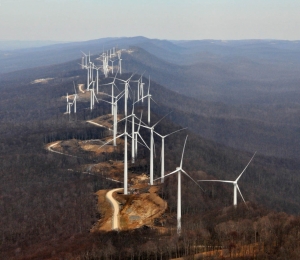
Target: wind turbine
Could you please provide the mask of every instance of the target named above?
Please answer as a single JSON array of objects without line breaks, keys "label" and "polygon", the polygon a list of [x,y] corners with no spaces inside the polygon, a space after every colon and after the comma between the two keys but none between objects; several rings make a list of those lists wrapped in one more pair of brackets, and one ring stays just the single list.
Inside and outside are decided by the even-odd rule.
[{"label": "wind turbine", "polygon": [[152,126],[151,127],[146,125],[141,125],[141,126],[150,130],[150,185],[153,185],[153,167],[154,161],[153,163],[154,151],[154,137],[153,135],[155,126],[162,120],[172,112],[170,112],[167,114],[158,121]]},{"label": "wind turbine", "polygon": [[114,102],[114,86],[117,87],[115,83],[116,77],[118,73],[118,70],[112,82],[100,85],[102,86],[106,85],[110,85],[111,83],[111,100],[112,98],[111,105],[111,113],[113,116],[114,112],[113,104]]},{"label": "wind turbine", "polygon": [[114,69],[113,64],[115,61],[116,60],[111,60],[110,58],[110,61],[112,64],[111,68],[113,69],[111,70],[113,75],[114,72]]},{"label": "wind turbine", "polygon": [[[177,234],[180,235],[181,233],[181,173],[183,173],[188,177],[199,187],[203,190],[199,184],[189,175],[187,173],[182,167],[184,152],[187,139],[188,136],[187,135],[183,148],[182,155],[180,165],[179,167],[176,167],[176,170],[164,176],[165,177],[169,176],[173,174],[177,173],[178,182],[177,199]],[[155,179],[155,181],[162,178],[162,177]]]},{"label": "wind turbine", "polygon": [[144,71],[141,75],[139,79],[137,80],[133,80],[130,82],[137,82],[138,83],[137,90],[137,100],[141,101],[140,100],[140,96],[141,90],[140,92],[141,84],[145,84],[142,82],[143,74],[146,72]]},{"label": "wind turbine", "polygon": [[74,113],[76,113],[76,109],[77,95],[78,97],[76,90],[75,84],[73,80],[74,89],[75,93],[74,95],[73,104],[71,105],[74,105]]},{"label": "wind turbine", "polygon": [[124,93],[124,91],[122,91],[118,96],[114,97],[116,99],[113,102],[113,103],[110,102],[105,100],[101,100],[105,102],[113,105],[114,110],[113,115],[113,139],[110,141],[113,141],[113,146],[116,146],[116,140],[117,136],[116,138],[117,130],[117,102],[123,97]]},{"label": "wind turbine", "polygon": [[[144,98],[148,98],[148,125],[150,125],[151,116],[151,112],[150,105],[151,100],[155,102],[156,103],[153,99],[151,94],[150,93],[150,74],[149,76],[149,80],[148,91],[147,95],[144,96],[137,101],[138,103],[141,99],[143,101]],[[142,86],[141,90],[143,96],[143,88],[144,87],[142,87],[144,83],[141,83],[141,88]]]},{"label": "wind turbine", "polygon": [[84,67],[84,58],[85,60],[84,56],[82,56],[81,61],[81,69],[84,69],[85,65]]},{"label": "wind turbine", "polygon": [[138,127],[136,132],[135,129],[135,118],[139,119],[135,116],[134,110],[134,106],[135,102],[133,102],[132,106],[132,112],[128,117],[132,116],[131,117],[132,129],[132,143],[131,147],[132,163],[135,163],[135,158],[137,155],[137,143],[138,143],[137,139],[138,135],[146,147],[150,150],[150,149],[147,145],[142,137],[139,133],[139,131],[141,124],[142,113],[141,111],[141,116],[139,120],[140,120],[139,126]]},{"label": "wind turbine", "polygon": [[183,128],[172,132],[169,134],[162,136],[164,135],[161,135],[155,131],[153,132],[156,134],[160,137],[161,137],[162,141],[161,154],[161,183],[165,182],[164,181],[165,166],[164,161],[164,142],[165,138],[177,132],[187,129],[188,128]]},{"label": "wind turbine", "polygon": [[90,82],[89,84],[90,77],[90,73],[87,59],[88,55],[81,51],[85,57],[85,66],[84,66],[87,70],[87,90],[89,90],[89,88]]},{"label": "wind turbine", "polygon": [[92,83],[93,87],[89,90],[90,92],[90,109],[91,111],[94,107],[95,101],[96,100],[98,104],[98,100],[95,94],[94,89],[95,81],[93,81],[89,84],[91,85]]},{"label": "wind turbine", "polygon": [[86,69],[87,65],[87,54],[86,54],[82,51],[81,51],[84,56],[84,65],[83,65]]},{"label": "wind turbine", "polygon": [[68,92],[66,96],[67,101],[66,114],[70,114],[71,112],[71,110],[72,102],[69,102],[69,99]]},{"label": "wind turbine", "polygon": [[123,82],[124,82],[125,85],[124,90],[125,88],[124,103],[124,114],[126,118],[127,115],[127,106],[128,94],[128,90],[130,86],[129,83],[134,74],[134,72],[127,80],[117,79],[119,80]]},{"label": "wind turbine", "polygon": [[216,182],[228,183],[232,183],[233,185],[233,204],[235,208],[237,205],[237,190],[238,190],[245,204],[247,204],[246,203],[242,194],[240,190],[238,185],[238,181],[241,177],[242,175],[245,171],[253,159],[256,153],[257,152],[255,152],[250,160],[246,166],[237,178],[237,179],[233,181],[223,180],[197,180],[199,181]]}]

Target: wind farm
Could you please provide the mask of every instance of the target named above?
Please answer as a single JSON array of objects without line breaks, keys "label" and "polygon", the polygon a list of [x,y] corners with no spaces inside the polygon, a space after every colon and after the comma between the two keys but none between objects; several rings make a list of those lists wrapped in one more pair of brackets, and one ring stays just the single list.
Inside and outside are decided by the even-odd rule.
[{"label": "wind farm", "polygon": [[[106,49],[99,45],[99,52],[81,48],[72,62],[37,73],[27,80],[30,92],[22,91],[27,98],[36,96],[44,109],[35,110],[40,119],[51,106],[44,123],[35,122],[30,116],[19,119],[18,127],[23,141],[13,142],[11,138],[11,145],[22,144],[22,149],[29,149],[25,154],[14,155],[16,165],[21,165],[20,172],[25,175],[18,180],[32,190],[44,190],[30,199],[36,204],[40,197],[46,202],[45,213],[36,211],[38,232],[58,232],[56,239],[63,245],[62,239],[66,237],[74,251],[68,254],[73,256],[106,258],[143,259],[191,257],[198,258],[260,257],[276,247],[270,241],[274,223],[286,223],[285,228],[296,228],[297,216],[269,211],[268,206],[287,207],[297,211],[297,203],[290,195],[287,201],[280,200],[284,192],[280,184],[284,182],[274,172],[280,171],[285,179],[297,183],[296,167],[297,163],[267,156],[259,151],[253,154],[253,146],[249,145],[254,139],[256,132],[248,136],[248,150],[239,150],[200,136],[197,130],[205,131],[210,124],[224,125],[218,131],[210,130],[218,138],[228,131],[227,120],[239,120],[238,116],[224,119],[219,115],[215,120],[210,113],[215,113],[219,105],[224,116],[231,108],[215,103],[202,103],[193,97],[166,88],[154,80],[163,81],[164,72],[170,83],[182,67],[166,63],[152,63],[148,66],[145,52],[135,48],[116,47],[112,45]],[[66,252],[55,252],[51,243],[35,255],[39,257],[51,248],[50,254],[67,256]],[[10,155],[9,149],[7,155],[0,158],[6,170],[12,167],[6,160]],[[29,132],[22,120],[31,120],[35,132]],[[25,189],[19,188],[12,191],[26,197]],[[291,182],[287,194],[298,193]],[[39,155],[28,148],[33,141]],[[29,202],[19,206],[30,216],[24,205],[30,206]],[[31,180],[27,183],[22,180],[28,175]],[[51,225],[39,221],[47,218]],[[4,91],[0,101],[9,95]],[[21,241],[22,237],[16,234],[15,240]],[[3,205],[9,200],[4,195]],[[42,182],[38,176],[49,179]],[[8,180],[1,185],[13,184]],[[152,69],[162,65],[160,71]],[[262,134],[265,128],[260,128],[258,133]],[[35,167],[40,170],[31,175]],[[279,193],[274,193],[271,183]],[[164,52],[160,52],[160,58],[164,58]],[[50,212],[61,212],[57,216]],[[22,97],[15,95],[18,102]],[[43,93],[43,100],[37,93]],[[12,212],[5,208],[5,214]],[[39,231],[40,224],[45,231]],[[52,231],[52,225],[59,231]],[[81,243],[75,250],[75,243]],[[6,81],[12,80],[6,75]],[[253,126],[247,123],[249,130]],[[65,226],[60,232],[59,226]]]}]

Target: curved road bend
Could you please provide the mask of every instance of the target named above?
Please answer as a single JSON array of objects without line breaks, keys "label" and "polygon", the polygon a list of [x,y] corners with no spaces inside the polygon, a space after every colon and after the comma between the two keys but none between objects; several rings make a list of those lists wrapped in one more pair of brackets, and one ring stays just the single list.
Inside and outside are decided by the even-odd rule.
[{"label": "curved road bend", "polygon": [[113,208],[112,225],[112,230],[118,230],[119,228],[119,217],[118,219],[119,211],[119,204],[112,196],[112,195],[114,192],[123,190],[123,188],[117,188],[112,190],[111,190],[106,194],[106,198],[111,204]]},{"label": "curved road bend", "polygon": [[56,146],[57,144],[61,142],[62,141],[57,141],[59,142],[56,142],[52,144],[49,146],[48,146],[47,150],[51,152],[61,154],[67,156],[78,158],[82,158],[77,156],[67,154],[53,150],[52,147]]}]

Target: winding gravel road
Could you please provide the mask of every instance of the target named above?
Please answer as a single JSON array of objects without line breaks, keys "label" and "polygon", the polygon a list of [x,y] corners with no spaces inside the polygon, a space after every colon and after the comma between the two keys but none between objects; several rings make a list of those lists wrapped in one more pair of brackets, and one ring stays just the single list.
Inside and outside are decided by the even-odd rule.
[{"label": "winding gravel road", "polygon": [[114,192],[121,191],[124,189],[122,188],[117,188],[112,190],[111,190],[106,194],[106,198],[111,204],[113,208],[114,213],[113,211],[112,222],[112,230],[119,230],[119,217],[118,219],[119,211],[119,203],[114,199],[112,195]]}]

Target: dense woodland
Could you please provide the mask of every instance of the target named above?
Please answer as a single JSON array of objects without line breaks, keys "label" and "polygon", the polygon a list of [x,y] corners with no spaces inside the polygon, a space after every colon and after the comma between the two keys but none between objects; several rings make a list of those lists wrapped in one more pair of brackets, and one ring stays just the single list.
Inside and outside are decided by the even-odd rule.
[{"label": "dense woodland", "polygon": [[[122,160],[122,154],[105,154],[97,158],[88,153],[80,158],[65,156],[48,152],[44,146],[49,142],[76,138],[82,140],[103,138],[109,134],[107,130],[87,124],[85,121],[110,112],[110,107],[103,102],[96,105],[96,109],[91,112],[87,109],[88,102],[78,102],[78,114],[64,115],[66,92],[72,93],[74,80],[77,83],[85,83],[86,71],[79,69],[78,60],[53,66],[7,73],[0,76],[0,134],[0,259],[81,259],[166,259],[192,255],[211,250],[225,249],[236,259],[300,259],[300,226],[299,175],[300,161],[290,156],[274,157],[260,151],[238,183],[247,202],[247,206],[238,198],[239,205],[236,210],[232,206],[233,186],[214,183],[201,183],[204,192],[188,179],[183,178],[182,189],[182,201],[183,219],[182,236],[176,235],[176,210],[177,182],[175,176],[166,179],[159,195],[168,202],[168,213],[171,217],[166,219],[167,233],[162,233],[145,227],[137,230],[124,232],[90,233],[91,226],[101,217],[96,207],[95,192],[100,189],[109,189],[120,186],[100,176],[86,174],[82,166],[107,160]],[[245,127],[239,128],[238,124],[233,123],[235,118],[228,119],[220,118],[218,124],[213,116],[223,112],[226,116],[232,112],[232,106],[225,112],[221,103],[200,102],[167,89],[153,81],[151,85],[151,92],[158,105],[153,105],[153,123],[172,110],[174,111],[157,126],[156,130],[164,135],[175,129],[188,126],[190,128],[166,139],[166,169],[170,171],[179,165],[185,136],[189,135],[183,164],[183,168],[195,179],[223,179],[234,180],[244,168],[254,152],[254,147],[248,146],[250,152],[233,149],[214,141],[203,138],[206,126],[209,134],[215,129],[214,135],[221,135],[226,124],[230,125],[233,135],[231,143],[241,129],[249,128],[249,133],[259,131],[263,139],[270,137],[269,143],[277,147],[281,144],[272,142],[282,134],[275,131],[273,140],[270,134],[271,128],[265,129],[245,122]],[[148,171],[148,167],[141,160],[149,160],[149,151],[141,150],[141,157],[134,166],[130,166],[137,174]],[[157,156],[155,160],[155,176],[159,176],[160,166],[160,140],[155,138]],[[54,78],[46,84],[31,84],[37,78]],[[145,140],[149,143],[149,133],[145,130],[141,130]],[[217,255],[204,257],[199,255],[198,259],[218,259]],[[247,145],[251,144],[257,135],[247,135],[249,139]],[[246,132],[240,132],[241,139],[245,140]],[[127,78],[132,74],[123,74],[122,78]],[[101,84],[110,80],[101,78]],[[140,111],[144,108],[140,106],[136,109]],[[120,130],[124,126],[119,124]],[[140,78],[137,74],[134,79]],[[143,81],[147,83],[146,76]]]}]

